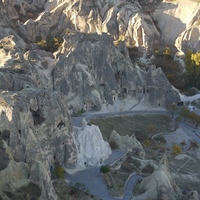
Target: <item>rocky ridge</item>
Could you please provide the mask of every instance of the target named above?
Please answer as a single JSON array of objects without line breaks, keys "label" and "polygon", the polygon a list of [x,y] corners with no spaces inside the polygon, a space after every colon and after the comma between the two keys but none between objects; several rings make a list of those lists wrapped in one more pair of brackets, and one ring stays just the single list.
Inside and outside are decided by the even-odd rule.
[{"label": "rocky ridge", "polygon": [[[69,113],[76,113],[81,110],[100,110],[103,105],[111,105],[117,100],[130,96],[139,102],[145,99],[153,107],[161,106],[166,107],[174,101],[179,101],[178,91],[172,87],[164,75],[161,69],[150,66],[148,71],[144,71],[131,62],[127,48],[137,47],[148,50],[156,43],[160,35],[151,17],[146,13],[141,12],[140,2],[116,1],[61,1],[46,1],[0,0],[0,88],[1,92],[0,111],[0,150],[3,154],[1,155],[0,188],[0,197],[4,199],[23,199],[19,191],[24,191],[25,200],[33,194],[33,198],[46,199],[57,199],[51,179],[51,172],[56,165],[60,165],[64,168],[74,168],[77,162],[77,152],[72,135],[73,133]],[[64,41],[59,50],[54,53],[40,49],[36,43],[39,39],[46,39],[50,37],[62,37]],[[32,186],[37,190],[34,194],[30,192]]]},{"label": "rocky ridge", "polygon": [[[0,183],[1,187],[1,196],[3,191],[8,191],[15,196],[15,191],[31,183],[33,183],[39,186],[41,195],[41,199],[55,199],[56,195],[53,189],[51,179],[51,171],[55,165],[57,163],[66,168],[70,168],[75,166],[77,157],[76,153],[76,149],[71,135],[72,129],[67,110],[67,105],[62,99],[62,95],[56,92],[50,92],[46,90],[32,89],[31,88],[17,93],[1,91],[1,118],[0,132],[2,136],[1,141],[2,147],[8,155],[1,160],[5,164],[2,166],[0,175],[1,179]],[[6,198],[10,197],[4,194],[2,198],[6,199]]]}]

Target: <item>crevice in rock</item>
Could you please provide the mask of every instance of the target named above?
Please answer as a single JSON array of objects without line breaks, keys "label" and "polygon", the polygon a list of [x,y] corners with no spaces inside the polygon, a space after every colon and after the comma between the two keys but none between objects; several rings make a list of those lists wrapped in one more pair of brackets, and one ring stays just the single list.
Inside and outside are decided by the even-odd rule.
[{"label": "crevice in rock", "polygon": [[64,123],[61,121],[57,126],[57,127],[60,131],[62,128],[63,127],[65,127],[65,123]]},{"label": "crevice in rock", "polygon": [[7,166],[9,162],[9,157],[7,153],[6,154],[6,150],[3,145],[3,140],[7,141],[9,144],[10,131],[6,130],[2,131],[4,132],[0,132],[0,162],[1,160],[0,165],[0,171],[5,169]]},{"label": "crevice in rock", "polygon": [[4,131],[0,132],[0,139],[2,139],[6,142],[7,142],[8,147],[9,146],[10,140],[10,131],[8,130],[2,130]]},{"label": "crevice in rock", "polygon": [[35,111],[30,108],[30,112],[31,111],[34,123],[34,125],[41,125],[45,120],[46,119],[42,116],[42,112],[38,109]]}]

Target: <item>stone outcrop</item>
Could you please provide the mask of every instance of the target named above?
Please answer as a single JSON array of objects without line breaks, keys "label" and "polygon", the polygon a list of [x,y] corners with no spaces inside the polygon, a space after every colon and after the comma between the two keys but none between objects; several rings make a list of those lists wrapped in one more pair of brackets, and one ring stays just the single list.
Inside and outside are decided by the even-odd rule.
[{"label": "stone outcrop", "polygon": [[180,189],[176,184],[174,179],[171,173],[169,168],[167,159],[165,154],[159,164],[158,168],[153,172],[153,174],[148,177],[144,178],[140,184],[139,189],[140,191],[140,195],[134,196],[134,200],[154,199],[160,199],[169,200],[167,199],[174,200],[181,199],[182,195],[182,193]]},{"label": "stone outcrop", "polygon": [[110,142],[115,142],[117,145],[119,149],[132,152],[136,152],[141,158],[144,158],[145,154],[144,150],[142,146],[138,140],[136,139],[135,135],[130,136],[126,135],[127,136],[121,136],[114,130],[113,130],[110,136],[109,141]]},{"label": "stone outcrop", "polygon": [[100,110],[104,102],[111,104],[116,100],[125,98],[129,95],[140,101],[144,99],[151,103],[149,104],[154,107],[160,106],[164,107],[168,107],[171,103],[179,101],[178,91],[172,87],[166,78],[161,69],[152,67],[146,72],[133,65],[129,58],[126,47],[125,47],[123,42],[119,44],[118,49],[114,46],[111,38],[106,34],[101,35],[93,34],[78,34],[66,36],[62,48],[54,54],[58,59],[52,72],[53,86],[54,90],[60,91],[66,95],[69,106],[75,112],[76,112],[82,109],[87,110]]},{"label": "stone outcrop", "polygon": [[96,166],[102,165],[103,161],[112,153],[109,144],[105,141],[103,139],[102,134],[98,126],[94,125],[89,126],[85,120],[83,118],[82,127],[74,127],[74,131],[73,135],[74,141],[75,142],[78,154],[77,155],[77,160],[78,158],[77,164],[84,168],[87,166],[93,166],[98,165]]},{"label": "stone outcrop", "polygon": [[53,189],[51,179],[51,171],[54,167],[55,163],[59,163],[64,168],[71,168],[75,166],[77,157],[76,156],[76,149],[71,135],[72,131],[71,122],[70,124],[67,106],[62,95],[57,92],[53,92],[46,90],[42,90],[32,88],[15,93],[11,92],[1,91],[0,114],[1,123],[0,126],[0,132],[2,136],[2,140],[1,144],[7,153],[7,157],[3,159],[4,161],[4,165],[1,169],[0,174],[0,184],[5,192],[10,187],[16,190],[31,182],[37,185],[41,190],[41,199],[56,199],[56,195]]},{"label": "stone outcrop", "polygon": [[200,6],[199,2],[186,0],[178,0],[176,1],[165,1],[161,2],[159,6],[157,7],[153,13],[153,18],[157,21],[157,25],[161,31],[161,41],[166,44],[171,46],[175,45],[179,51],[181,51],[185,52],[189,49],[191,49],[196,52],[200,51],[200,35],[199,33],[200,29],[199,16],[200,10]]},{"label": "stone outcrop", "polygon": [[199,200],[199,193],[198,192],[194,190],[195,191],[190,191],[188,195],[187,196],[188,200]]},{"label": "stone outcrop", "polygon": [[99,34],[106,33],[112,36],[116,40],[122,37],[126,40],[126,45],[130,47],[135,47],[135,46],[144,48],[148,50],[159,37],[159,33],[156,28],[150,16],[147,14],[140,12],[141,7],[137,1],[130,2],[125,0],[116,2],[117,1],[92,1],[88,0],[74,1],[65,1],[55,0],[53,1],[48,1],[44,7],[45,11],[39,15],[36,20],[28,20],[24,25],[28,33],[34,42],[38,36],[45,38],[49,35],[53,35],[54,36],[60,34],[62,35],[66,32],[70,32],[74,30],[79,32],[88,33],[97,33]]}]

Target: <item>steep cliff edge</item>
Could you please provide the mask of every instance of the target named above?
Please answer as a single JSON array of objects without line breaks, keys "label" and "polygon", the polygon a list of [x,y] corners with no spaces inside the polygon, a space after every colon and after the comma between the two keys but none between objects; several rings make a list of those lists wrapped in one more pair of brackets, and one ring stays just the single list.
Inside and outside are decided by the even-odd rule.
[{"label": "steep cliff edge", "polygon": [[27,90],[15,93],[11,92],[1,92],[1,98],[0,109],[1,117],[0,132],[2,136],[2,140],[1,144],[7,153],[7,157],[3,158],[4,164],[0,172],[0,180],[1,190],[9,192],[15,195],[14,191],[33,183],[38,187],[41,194],[41,199],[56,199],[56,195],[53,189],[51,179],[51,172],[57,162],[58,163],[65,168],[71,168],[75,166],[76,162],[76,149],[71,135],[72,129],[67,110],[67,106],[61,94],[54,92],[50,92],[46,90],[32,89]]},{"label": "steep cliff edge", "polygon": [[186,0],[178,0],[176,1],[165,1],[161,2],[159,6],[155,9],[153,13],[153,17],[156,21],[158,26],[161,31],[161,40],[164,44],[173,46],[175,43],[175,45],[179,51],[181,51],[185,52],[189,49],[191,49],[196,52],[200,51],[200,35],[199,33],[200,29],[200,25],[199,21],[200,19],[199,15],[200,11],[200,6],[199,2]]}]

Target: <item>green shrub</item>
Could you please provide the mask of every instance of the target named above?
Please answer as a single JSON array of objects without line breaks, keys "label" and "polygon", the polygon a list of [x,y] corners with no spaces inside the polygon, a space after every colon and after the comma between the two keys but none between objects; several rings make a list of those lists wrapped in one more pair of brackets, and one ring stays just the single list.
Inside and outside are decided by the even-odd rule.
[{"label": "green shrub", "polygon": [[194,95],[198,94],[198,89],[194,87],[189,88],[186,92],[186,95],[190,96],[194,96]]},{"label": "green shrub", "polygon": [[64,169],[60,166],[56,166],[53,172],[54,174],[55,175],[59,178],[64,178],[64,173],[65,173]]},{"label": "green shrub", "polygon": [[63,38],[54,37],[50,36],[48,36],[46,40],[45,40],[40,37],[37,38],[36,43],[40,48],[45,50],[48,51],[52,52],[52,53],[58,50],[58,48],[62,45],[63,41]]},{"label": "green shrub", "polygon": [[100,169],[100,172],[104,173],[104,174],[110,171],[110,167],[107,165],[104,166],[103,164]]},{"label": "green shrub", "polygon": [[148,147],[150,147],[151,143],[152,142],[148,139],[147,138],[144,142],[144,145]]},{"label": "green shrub", "polygon": [[181,147],[179,145],[175,144],[172,146],[172,150],[173,154],[177,155],[181,153],[182,151]]}]

